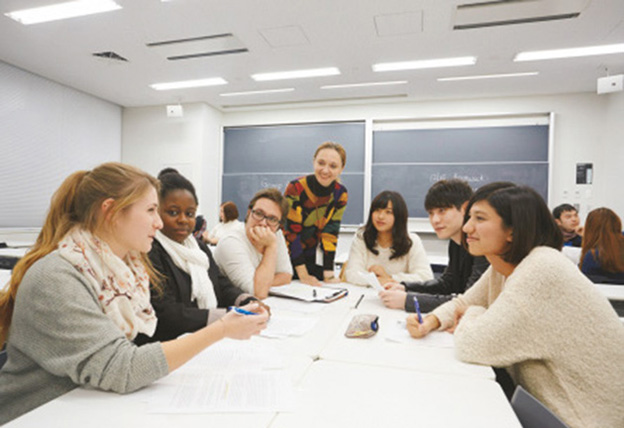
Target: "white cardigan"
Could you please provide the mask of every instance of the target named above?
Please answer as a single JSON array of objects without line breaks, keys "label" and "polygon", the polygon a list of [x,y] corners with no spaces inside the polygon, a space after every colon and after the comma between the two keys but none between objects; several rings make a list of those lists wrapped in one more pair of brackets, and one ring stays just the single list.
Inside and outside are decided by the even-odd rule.
[{"label": "white cardigan", "polygon": [[427,258],[424,247],[420,238],[414,233],[409,234],[412,241],[412,246],[409,252],[401,257],[390,260],[392,253],[391,248],[380,248],[378,245],[374,248],[380,252],[377,256],[367,249],[363,236],[363,231],[361,228],[355,235],[350,249],[348,261],[346,268],[346,278],[347,282],[358,285],[366,285],[366,282],[361,279],[359,273],[362,272],[367,272],[369,267],[375,265],[381,265],[392,277],[395,281],[407,281],[411,282],[418,281],[424,281],[433,279],[433,273]]}]

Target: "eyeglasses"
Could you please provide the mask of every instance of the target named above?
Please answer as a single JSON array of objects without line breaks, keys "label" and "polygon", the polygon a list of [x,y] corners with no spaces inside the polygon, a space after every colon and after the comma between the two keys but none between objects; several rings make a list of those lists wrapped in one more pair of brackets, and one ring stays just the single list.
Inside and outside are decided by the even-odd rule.
[{"label": "eyeglasses", "polygon": [[252,217],[257,221],[261,221],[266,218],[267,223],[272,226],[276,226],[280,223],[280,219],[274,216],[269,216],[265,214],[262,210],[256,210],[252,209],[251,212]]}]

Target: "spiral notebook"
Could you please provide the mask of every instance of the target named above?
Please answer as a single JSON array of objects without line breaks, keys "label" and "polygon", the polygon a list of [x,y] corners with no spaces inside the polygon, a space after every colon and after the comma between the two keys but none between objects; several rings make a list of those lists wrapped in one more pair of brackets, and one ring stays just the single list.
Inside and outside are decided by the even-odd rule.
[{"label": "spiral notebook", "polygon": [[348,294],[348,290],[344,288],[340,288],[325,286],[318,287],[316,286],[312,286],[298,282],[292,282],[289,284],[281,286],[271,287],[269,294],[273,296],[289,298],[310,302],[323,302],[327,303],[332,302],[346,296]]}]

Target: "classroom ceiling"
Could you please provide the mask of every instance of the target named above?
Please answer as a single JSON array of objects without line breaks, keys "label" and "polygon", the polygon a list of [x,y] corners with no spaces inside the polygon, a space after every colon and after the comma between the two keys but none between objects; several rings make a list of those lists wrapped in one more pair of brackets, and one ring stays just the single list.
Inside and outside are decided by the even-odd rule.
[{"label": "classroom ceiling", "polygon": [[[513,62],[514,55],[522,51],[553,49],[624,43],[624,0],[230,0],[116,0],[121,9],[101,14],[31,25],[23,25],[5,16],[6,12],[57,3],[61,0],[1,0],[0,5],[0,60],[49,79],[126,107],[199,102],[205,102],[222,111],[251,107],[272,108],[283,105],[452,99],[596,91],[596,78],[624,73],[624,53],[571,59]],[[477,56],[476,65],[432,69],[374,72],[372,64],[465,56]],[[251,74],[337,66],[341,75],[278,81],[254,81]],[[228,81],[227,85],[162,91],[153,90],[149,84],[210,78],[220,77]],[[438,78],[526,72],[539,72],[532,76],[480,80],[438,81]],[[321,86],[381,82],[406,80],[404,84],[325,89]],[[220,94],[281,89],[294,88],[289,92],[224,96]]]}]

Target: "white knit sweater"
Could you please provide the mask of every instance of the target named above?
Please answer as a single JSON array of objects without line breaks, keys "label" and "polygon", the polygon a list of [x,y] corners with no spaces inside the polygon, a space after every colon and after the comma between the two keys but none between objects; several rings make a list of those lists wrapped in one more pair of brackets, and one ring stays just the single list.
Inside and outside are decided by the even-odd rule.
[{"label": "white knit sweater", "polygon": [[361,230],[355,234],[350,250],[348,261],[346,268],[346,280],[350,283],[360,285],[367,284],[360,277],[359,272],[367,272],[370,267],[374,265],[381,265],[392,277],[396,282],[407,281],[411,282],[418,281],[424,281],[433,279],[433,273],[427,258],[424,247],[420,239],[416,234],[410,233],[409,235],[412,241],[412,246],[409,252],[401,257],[394,259],[390,259],[392,252],[391,248],[382,248],[377,245],[378,255],[376,255],[367,249]]},{"label": "white knit sweater", "polygon": [[464,361],[506,368],[514,380],[544,403],[571,427],[624,427],[624,327],[610,304],[572,262],[559,252],[550,248],[538,247],[527,256],[507,279],[490,267],[479,280],[463,295],[437,308],[433,313],[441,321],[441,330],[452,325],[455,306],[460,301],[470,306],[464,315],[455,333],[456,355]]}]

